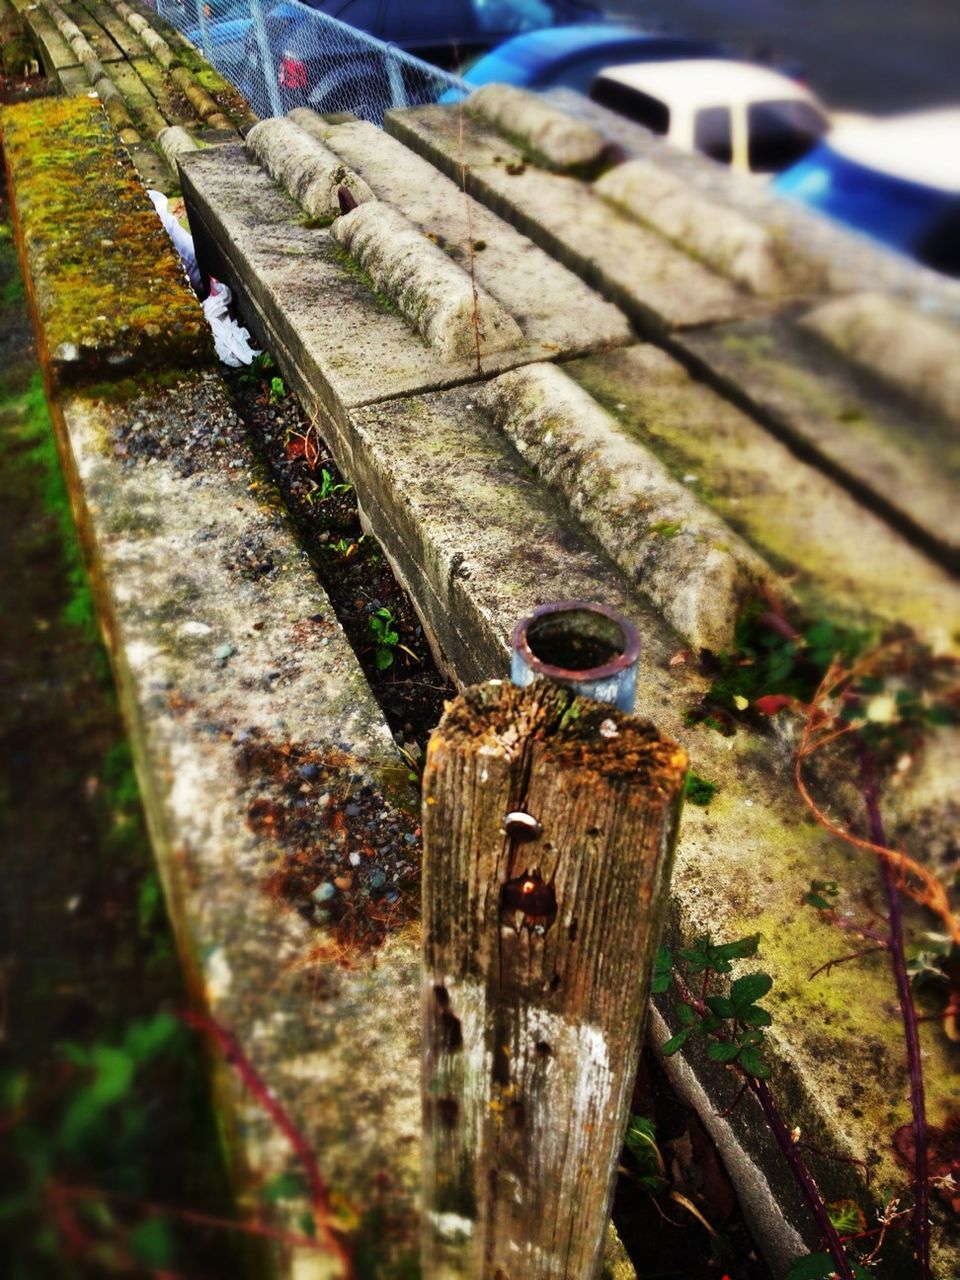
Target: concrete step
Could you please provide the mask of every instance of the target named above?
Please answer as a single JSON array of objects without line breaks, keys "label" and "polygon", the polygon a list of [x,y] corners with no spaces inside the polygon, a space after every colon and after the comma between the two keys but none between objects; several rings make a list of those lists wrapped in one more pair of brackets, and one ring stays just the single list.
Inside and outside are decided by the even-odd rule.
[{"label": "concrete step", "polygon": [[[830,300],[830,294],[850,283],[841,273],[842,231],[833,255],[793,241],[745,197],[737,202],[718,180],[716,189],[698,186],[680,169],[661,162],[659,150],[640,150],[641,158],[612,168],[591,185],[543,168],[508,135],[471,114],[468,106],[428,106],[387,114],[386,128],[445,172],[462,174],[467,188],[625,309],[640,331],[664,345],[800,452],[818,464],[954,571],[960,566],[960,518],[955,493],[960,464],[953,430],[944,424],[960,416],[953,370],[960,352],[960,325],[939,324],[876,296]],[[604,130],[611,113],[580,112]],[[856,238],[848,234],[848,257],[861,252]],[[724,304],[714,307],[718,287],[726,291]],[[747,298],[747,285],[766,300]],[[952,296],[945,280],[944,307]]]}]

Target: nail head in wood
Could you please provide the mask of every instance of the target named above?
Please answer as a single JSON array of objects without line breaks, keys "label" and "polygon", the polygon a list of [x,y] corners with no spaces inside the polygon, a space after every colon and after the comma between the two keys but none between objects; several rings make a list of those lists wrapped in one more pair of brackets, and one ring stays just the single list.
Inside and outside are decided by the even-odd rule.
[{"label": "nail head in wood", "polygon": [[529,842],[539,838],[542,834],[542,825],[534,816],[522,811],[511,811],[505,817],[503,823],[503,829],[507,836],[516,842],[520,843]]}]

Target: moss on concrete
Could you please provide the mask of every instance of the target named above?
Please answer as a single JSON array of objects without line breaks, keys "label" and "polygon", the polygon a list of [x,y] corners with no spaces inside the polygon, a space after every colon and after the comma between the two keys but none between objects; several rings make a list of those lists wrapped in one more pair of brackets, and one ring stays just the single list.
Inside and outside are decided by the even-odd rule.
[{"label": "moss on concrete", "polygon": [[3,110],[0,120],[15,209],[17,234],[29,271],[31,296],[40,321],[42,348],[57,380],[83,380],[148,366],[203,363],[213,358],[209,334],[198,302],[187,286],[182,267],[104,113],[94,100],[85,99],[46,99]]}]

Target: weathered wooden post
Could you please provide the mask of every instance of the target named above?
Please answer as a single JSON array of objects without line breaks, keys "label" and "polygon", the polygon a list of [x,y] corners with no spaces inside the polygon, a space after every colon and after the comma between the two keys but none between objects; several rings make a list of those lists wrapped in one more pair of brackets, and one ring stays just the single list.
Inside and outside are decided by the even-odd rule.
[{"label": "weathered wooden post", "polygon": [[[687,761],[685,753],[646,722],[542,679],[524,689],[496,680],[468,689],[449,706],[430,743],[424,777],[424,986],[423,990],[424,1182],[423,1274],[426,1280],[467,1277],[489,1280],[589,1280],[598,1270],[668,883]],[[565,650],[560,630],[551,624],[541,657],[529,628],[530,666],[572,677],[614,674],[610,649]]]}]

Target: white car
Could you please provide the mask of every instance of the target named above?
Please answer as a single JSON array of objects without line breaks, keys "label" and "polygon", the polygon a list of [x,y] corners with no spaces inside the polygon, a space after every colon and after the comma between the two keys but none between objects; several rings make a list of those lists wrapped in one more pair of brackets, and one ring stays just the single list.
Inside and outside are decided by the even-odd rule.
[{"label": "white car", "polygon": [[685,60],[637,63],[608,67],[595,78],[589,94],[592,100],[625,116],[665,138],[670,144],[700,153],[743,173],[772,175],[794,164],[819,142],[830,127],[825,109],[809,91],[786,75],[766,67],[730,59],[697,58]]}]

